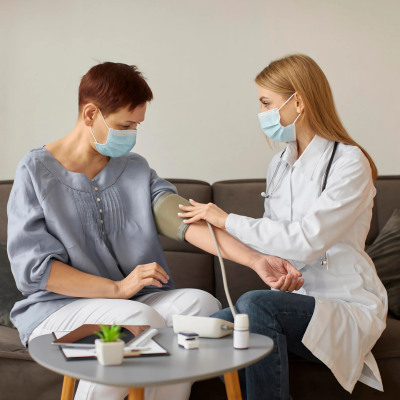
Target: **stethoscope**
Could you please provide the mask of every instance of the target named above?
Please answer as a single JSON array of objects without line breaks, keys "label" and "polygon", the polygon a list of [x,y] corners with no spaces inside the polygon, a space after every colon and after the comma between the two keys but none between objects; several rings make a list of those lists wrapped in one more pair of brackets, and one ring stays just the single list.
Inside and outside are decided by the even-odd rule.
[{"label": "stethoscope", "polygon": [[[271,198],[273,194],[279,186],[287,169],[289,165],[287,163],[276,185],[273,186],[270,192],[271,185],[272,185],[283,160],[282,159],[286,149],[285,149],[280,156],[280,160],[275,170],[271,180],[267,186],[266,192],[261,192],[261,196],[266,198]],[[327,180],[331,167],[337,148],[339,142],[334,142],[333,149],[324,175],[322,187],[320,196],[326,187]],[[329,262],[327,252],[325,252],[321,259],[321,265],[326,265],[328,271],[329,267]]]}]

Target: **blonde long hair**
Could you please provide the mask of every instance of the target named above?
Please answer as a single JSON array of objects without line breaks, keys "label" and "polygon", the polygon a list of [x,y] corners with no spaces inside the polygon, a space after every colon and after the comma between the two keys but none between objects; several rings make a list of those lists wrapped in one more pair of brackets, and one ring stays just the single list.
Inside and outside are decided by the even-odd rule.
[{"label": "blonde long hair", "polygon": [[328,140],[359,147],[369,161],[371,167],[373,182],[377,177],[377,169],[370,155],[358,144],[352,139],[344,127],[338,115],[334,102],[330,86],[326,77],[322,70],[314,60],[307,56],[302,54],[294,54],[282,58],[272,62],[256,76],[255,82],[260,86],[289,98],[295,92],[300,96],[304,104],[304,110],[297,123],[302,123],[306,129],[316,133],[319,136]]}]

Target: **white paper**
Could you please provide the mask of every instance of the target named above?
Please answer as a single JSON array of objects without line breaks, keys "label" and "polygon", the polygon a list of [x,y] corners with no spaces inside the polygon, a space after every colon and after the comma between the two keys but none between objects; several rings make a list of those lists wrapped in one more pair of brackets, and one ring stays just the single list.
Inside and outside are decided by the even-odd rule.
[{"label": "white paper", "polygon": [[[148,342],[144,343],[141,347],[150,347],[150,349],[142,351],[141,350],[141,354],[157,354],[161,353],[164,354],[168,352],[157,343],[152,339],[151,338]],[[127,352],[131,349],[134,349],[134,346],[128,346],[130,347],[125,347],[125,352]]]},{"label": "white paper", "polygon": [[[69,348],[61,345],[62,350],[67,358],[93,357],[95,357],[95,348],[91,349],[87,349],[83,348],[82,349],[76,348]],[[164,354],[168,352],[152,339],[151,339],[140,347],[150,347],[150,349],[141,352],[141,354]],[[58,339],[64,336],[70,332],[68,331],[56,331],[58,332],[53,332],[57,340]],[[134,349],[134,346],[125,347],[125,352],[129,352],[130,350]]]}]

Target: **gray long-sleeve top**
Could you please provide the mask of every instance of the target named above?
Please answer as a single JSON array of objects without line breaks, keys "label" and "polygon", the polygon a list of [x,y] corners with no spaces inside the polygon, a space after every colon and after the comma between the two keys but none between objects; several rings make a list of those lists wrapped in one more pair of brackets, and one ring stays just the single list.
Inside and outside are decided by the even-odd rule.
[{"label": "gray long-sleeve top", "polygon": [[[158,196],[166,191],[178,192],[173,185],[157,176],[156,172],[150,168],[146,160],[135,152],[118,158],[111,158],[107,166],[92,180],[83,174],[67,171],[44,147],[31,150],[19,163],[8,204],[8,253],[17,287],[27,298],[15,304],[10,314],[11,320],[18,330],[22,342],[25,346],[30,335],[37,326],[55,311],[79,298],[62,295],[45,290],[53,261],[58,260],[83,272],[117,281],[121,280],[134,270],[137,265],[156,262],[170,274],[153,218],[152,205]],[[175,288],[171,278],[162,288],[147,286],[133,297],[157,291],[165,291]]]}]

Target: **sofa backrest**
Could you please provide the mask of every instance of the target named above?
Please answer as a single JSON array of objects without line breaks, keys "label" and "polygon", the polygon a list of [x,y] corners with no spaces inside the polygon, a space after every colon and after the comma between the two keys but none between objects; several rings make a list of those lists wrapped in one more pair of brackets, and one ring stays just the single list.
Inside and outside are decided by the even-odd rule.
[{"label": "sofa backrest", "polygon": [[[169,179],[177,188],[180,195],[204,203],[213,202],[229,213],[234,213],[260,219],[263,214],[263,199],[260,194],[265,190],[265,179],[232,180],[214,183],[211,187],[207,182],[179,179]],[[177,288],[189,287],[202,289],[215,295],[226,308],[227,303],[223,289],[221,273],[217,258],[206,253],[189,244],[177,242],[164,237],[160,237],[175,284]],[[366,244],[371,244],[390,217],[394,209],[400,209],[400,176],[382,176],[376,181],[377,195],[375,199],[371,227]],[[252,270],[232,262],[226,260],[227,275],[231,295],[234,302],[244,293],[250,290],[264,289],[268,288]],[[7,242],[7,216],[6,207],[13,181],[0,181],[0,242]]]},{"label": "sofa backrest", "polygon": [[0,242],[7,243],[7,204],[12,186],[13,182],[11,179],[6,181],[0,181]]},{"label": "sofa backrest", "polygon": [[[263,208],[264,200],[260,193],[266,190],[266,183],[265,179],[256,179],[250,180],[246,180],[234,180],[217,182],[212,185],[214,203],[228,213],[233,213],[241,215],[245,215],[254,218],[262,218],[264,210]],[[375,183],[377,194],[375,198],[370,231],[366,241],[367,245],[371,244],[375,239],[386,223],[395,209],[400,209],[400,176],[381,176]],[[256,274],[252,270],[232,262],[226,262],[228,282],[233,303],[241,296],[248,291],[267,288]],[[227,305],[223,291],[222,280],[217,260],[215,259],[214,263],[215,267],[215,274],[216,296],[222,303],[225,308]]]}]

